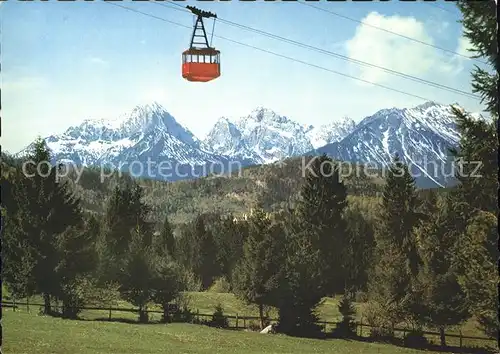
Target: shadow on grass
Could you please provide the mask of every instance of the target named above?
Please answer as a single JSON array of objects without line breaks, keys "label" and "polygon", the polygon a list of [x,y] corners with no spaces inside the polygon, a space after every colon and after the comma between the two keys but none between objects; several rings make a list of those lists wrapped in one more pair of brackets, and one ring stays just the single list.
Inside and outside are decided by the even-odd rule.
[{"label": "shadow on grass", "polygon": [[343,338],[344,340],[364,342],[375,343],[379,343],[390,344],[395,346],[414,349],[431,352],[462,353],[477,354],[494,354],[499,352],[492,346],[486,347],[476,347],[464,346],[460,347],[454,346],[449,346],[443,347],[437,344],[418,345],[405,345],[402,339],[398,338],[394,338],[383,340],[378,339],[369,337],[358,337],[347,338]]},{"label": "shadow on grass", "polygon": [[[495,354],[499,352],[494,346],[480,347],[464,347],[450,346],[442,347],[436,344],[418,345],[404,345],[403,339],[399,338],[393,338],[381,339],[370,337],[362,337],[358,336],[348,337],[339,337],[326,334],[326,335],[314,339],[326,339],[328,340],[339,339],[352,342],[361,342],[390,344],[395,346],[414,349],[431,352],[461,353],[468,354]],[[98,318],[78,318],[78,320],[85,321],[108,322],[144,325],[156,325],[160,324],[167,325],[177,323],[186,323],[231,331],[250,331],[255,333],[259,333],[259,331],[252,331],[248,329],[240,327],[227,327],[225,328],[208,325],[210,324],[194,321],[196,322],[180,322],[182,321],[164,322],[151,320],[147,322],[139,322],[138,319],[124,318],[117,317],[110,319],[107,317],[102,317]],[[52,313],[48,316],[60,318],[64,318],[60,313]]]},{"label": "shadow on grass", "polygon": [[90,319],[82,318],[79,320],[86,321],[107,322],[132,324],[141,325],[153,325],[162,324],[162,322],[156,321],[140,322],[136,319],[125,318],[115,317],[111,319],[110,319],[106,317],[101,317],[103,318],[94,318]]}]

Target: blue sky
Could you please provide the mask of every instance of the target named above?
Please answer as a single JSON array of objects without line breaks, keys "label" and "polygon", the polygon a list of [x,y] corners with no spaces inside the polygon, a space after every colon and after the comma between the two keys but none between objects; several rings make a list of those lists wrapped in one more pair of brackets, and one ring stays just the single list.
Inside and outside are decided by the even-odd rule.
[{"label": "blue sky", "polygon": [[[11,0],[0,5],[2,33],[2,149],[16,153],[39,135],[44,136],[61,132],[85,119],[113,117],[128,111],[136,105],[156,101],[162,104],[183,125],[202,138],[220,116],[236,117],[248,114],[255,106],[265,106],[304,124],[321,125],[349,116],[357,121],[385,107],[409,107],[422,103],[420,99],[393,92],[215,38],[213,44],[221,53],[221,78],[210,83],[191,83],[181,78],[181,54],[189,45],[191,31],[187,29],[101,2],[15,2]],[[215,13],[222,19],[242,24],[360,60],[470,92],[470,72],[473,61],[293,2],[233,2],[177,2],[185,5],[190,4]],[[446,11],[420,2],[412,3],[391,1],[382,3],[320,2],[313,5],[466,55],[467,42],[462,38],[461,25],[457,23],[460,13],[451,3],[437,2]],[[469,110],[479,111],[483,108],[476,100],[421,84],[282,42],[222,23],[216,22],[215,34],[340,72],[444,103],[459,103]],[[122,1],[118,3],[169,20],[192,26],[194,18],[188,14],[151,3]],[[212,23],[207,21],[207,30],[211,31]]]}]

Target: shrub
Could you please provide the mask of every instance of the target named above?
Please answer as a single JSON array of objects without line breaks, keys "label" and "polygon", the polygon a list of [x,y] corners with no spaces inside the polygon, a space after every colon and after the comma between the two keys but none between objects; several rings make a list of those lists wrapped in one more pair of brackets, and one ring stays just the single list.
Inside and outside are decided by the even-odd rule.
[{"label": "shrub", "polygon": [[221,304],[217,304],[215,308],[215,312],[213,313],[212,318],[209,324],[211,327],[222,328],[228,328],[229,326],[228,318],[224,315],[223,310]]},{"label": "shrub", "polygon": [[194,323],[195,321],[195,314],[192,313],[190,309],[186,308],[182,308],[175,312],[170,315],[170,320],[171,322],[182,323]]},{"label": "shrub", "polygon": [[190,309],[191,297],[188,293],[180,292],[175,299],[174,302],[177,306],[177,311],[171,314],[171,322],[194,323],[195,321],[195,316]]},{"label": "shrub", "polygon": [[408,347],[420,348],[425,347],[429,345],[429,343],[422,330],[412,330],[404,336],[404,345]]},{"label": "shrub", "polygon": [[202,291],[202,283],[200,278],[195,275],[192,271],[188,270],[184,270],[182,271],[181,272],[181,284],[183,284],[183,287],[185,291],[196,292]]},{"label": "shrub", "polygon": [[258,331],[262,330],[260,328],[260,323],[257,321],[250,321],[248,327],[251,331]]},{"label": "shrub", "polygon": [[374,302],[369,302],[367,307],[365,311],[365,317],[368,324],[372,327],[370,331],[370,337],[378,340],[387,341],[391,341],[394,337],[394,333],[392,329],[392,324],[390,319],[385,310],[378,303]]},{"label": "shrub", "polygon": [[379,327],[375,327],[371,328],[370,333],[370,337],[377,340],[381,341],[392,342],[394,339],[394,334],[392,330],[388,327],[384,327],[380,326]]},{"label": "shrub", "polygon": [[338,306],[339,311],[343,317],[342,322],[339,323],[333,331],[332,335],[336,337],[351,338],[356,336],[356,324],[354,320],[354,315],[356,314],[356,310],[352,301],[352,295],[344,295],[341,300]]},{"label": "shrub", "polygon": [[209,289],[208,291],[218,293],[230,293],[231,289],[231,285],[230,284],[225,277],[222,277],[215,280],[215,281]]}]

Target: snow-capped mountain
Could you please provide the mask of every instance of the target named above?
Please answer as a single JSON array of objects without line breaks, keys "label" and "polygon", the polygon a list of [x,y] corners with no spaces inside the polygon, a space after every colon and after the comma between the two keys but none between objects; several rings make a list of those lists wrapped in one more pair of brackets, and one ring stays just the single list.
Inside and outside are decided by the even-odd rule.
[{"label": "snow-capped mountain", "polygon": [[[228,163],[228,159],[203,150],[199,140],[187,129],[182,126],[159,104],[155,103],[144,106],[138,106],[129,113],[112,120],[99,119],[95,120],[87,120],[78,126],[69,127],[63,134],[49,136],[45,139],[53,155],[54,160],[62,162],[71,162],[77,165],[88,166],[107,166],[115,169],[128,171],[136,175],[151,177],[162,177],[173,180],[190,176],[199,176],[204,171],[213,172],[206,167],[213,168],[216,173],[223,165]],[[16,155],[25,154],[26,149]]]},{"label": "snow-capped mountain", "polygon": [[307,134],[312,127],[305,127],[284,116],[279,115],[273,111],[259,106],[248,115],[240,118],[233,122],[226,118],[221,118],[215,125],[205,138],[203,142],[205,147],[210,151],[216,154],[226,155],[235,158],[250,158],[256,163],[267,163],[277,161],[290,156],[300,155],[312,149],[311,142]]},{"label": "snow-capped mountain", "polygon": [[413,108],[397,109],[399,108],[384,109],[362,120],[350,134],[340,141],[326,145],[314,151],[314,153],[325,153],[339,160],[369,164],[384,167],[388,166],[395,154],[399,155],[401,160],[409,165],[420,186],[442,186],[451,182],[453,178],[449,149],[457,146],[460,137],[456,129],[454,117],[451,107],[428,102]]},{"label": "snow-capped mountain", "polygon": [[341,140],[352,132],[356,127],[355,121],[348,117],[344,117],[342,120],[323,125],[317,128],[313,128],[308,132],[308,136],[314,148],[318,148],[331,143],[337,142]]},{"label": "snow-capped mountain", "polygon": [[[77,165],[90,166],[108,166],[123,170],[145,177],[174,179],[198,177],[211,172],[220,173],[222,168],[229,172],[228,166],[235,168],[248,165],[274,162],[289,157],[325,153],[339,160],[386,167],[396,153],[410,166],[416,177],[418,186],[438,186],[447,184],[453,173],[448,161],[449,148],[457,146],[459,136],[455,127],[454,116],[449,106],[429,102],[412,108],[398,108],[384,109],[364,119],[358,124],[348,118],[318,127],[303,125],[263,107],[256,108],[249,115],[236,119],[220,118],[203,140],[199,140],[186,128],[181,125],[158,103],[137,107],[130,112],[112,120],[86,120],[82,124],[68,128],[64,133],[47,137],[46,141],[53,154],[54,160],[62,162],[69,161]],[[134,161],[140,162],[135,169],[131,166]],[[15,155],[23,155],[26,149]],[[153,170],[143,170],[151,166]]]},{"label": "snow-capped mountain", "polygon": [[313,149],[341,139],[351,132],[355,126],[354,121],[349,118],[316,128],[310,125],[306,126],[300,124],[267,108],[258,107],[248,115],[233,121],[225,117],[219,119],[203,141],[203,146],[212,153],[240,159],[250,159],[256,163],[271,163],[292,156],[299,156]]}]

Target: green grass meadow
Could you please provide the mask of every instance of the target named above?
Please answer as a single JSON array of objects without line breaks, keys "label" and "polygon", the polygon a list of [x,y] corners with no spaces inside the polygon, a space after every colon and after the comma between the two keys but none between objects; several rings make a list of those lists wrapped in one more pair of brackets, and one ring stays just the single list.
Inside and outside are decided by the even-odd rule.
[{"label": "green grass meadow", "polygon": [[130,324],[126,323],[59,319],[8,309],[3,312],[3,340],[2,351],[6,354],[55,354],[84,353],[115,354],[192,353],[338,353],[344,354],[357,353],[375,354],[422,353],[421,351],[403,348],[387,344],[369,343],[339,339],[321,340],[294,338],[278,335],[266,335],[254,332],[216,329],[194,324]]},{"label": "green grass meadow", "polygon": [[[171,353],[346,353],[416,353],[421,351],[398,347],[393,345],[336,339],[326,340],[314,340],[294,338],[277,335],[264,335],[251,331],[220,330],[193,324],[160,324],[161,313],[150,313],[151,324],[124,323],[119,321],[137,321],[137,313],[113,310],[111,314],[112,321],[107,321],[110,312],[106,310],[83,310],[78,321],[47,317],[37,315],[39,307],[32,304],[42,304],[41,297],[34,297],[29,300],[30,305],[28,314],[25,298],[17,303],[19,307],[15,312],[12,308],[3,308],[3,353]],[[202,314],[211,314],[218,303],[222,305],[226,315],[239,316],[239,327],[244,326],[242,316],[258,316],[257,307],[242,303],[231,293],[209,292],[187,292],[189,308]],[[327,297],[317,311],[321,320],[333,322],[342,319],[337,307],[338,299]],[[460,328],[464,336],[483,336],[472,319]],[[462,345],[471,347],[493,345],[494,341],[485,341],[473,339],[463,339]],[[459,346],[459,338],[447,337],[448,345]],[[364,304],[357,304],[357,321],[361,320]],[[118,308],[134,308],[125,302],[120,302]],[[459,334],[459,329],[449,329],[446,334]],[[438,336],[427,336],[433,343],[438,343]],[[365,326],[360,334],[367,336],[370,330]],[[269,317],[276,318],[277,314],[272,310]],[[235,326],[235,319],[230,319],[230,325]],[[333,326],[327,326],[328,331]]]}]

